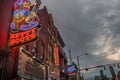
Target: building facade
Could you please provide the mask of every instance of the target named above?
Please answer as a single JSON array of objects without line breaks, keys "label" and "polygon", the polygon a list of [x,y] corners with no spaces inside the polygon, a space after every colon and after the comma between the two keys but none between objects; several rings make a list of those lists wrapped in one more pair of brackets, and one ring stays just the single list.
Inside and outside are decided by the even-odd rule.
[{"label": "building facade", "polygon": [[59,32],[55,26],[54,23],[53,19],[51,14],[49,14],[46,7],[45,7],[42,9],[38,10],[38,15],[40,19],[41,23],[40,26],[41,24],[41,29],[39,35],[40,42],[39,43],[41,42],[42,45],[44,45],[44,49],[46,49],[42,52],[44,52],[43,57],[44,55],[44,60],[49,64],[48,69],[48,79],[51,80],[67,80],[66,70],[67,58],[63,50],[63,49],[65,46],[65,45],[61,37]]},{"label": "building facade", "polygon": [[67,65],[67,69],[68,67],[67,72],[68,76],[68,80],[82,80],[82,76],[81,78],[78,72],[78,67],[77,66],[74,62],[70,65]]},{"label": "building facade", "polygon": [[[11,48],[10,49],[10,54],[7,60],[6,68],[5,77],[6,75],[5,80],[14,80],[12,79],[21,80],[26,80],[30,79],[37,80],[67,80],[68,77],[66,73],[67,58],[63,49],[65,46],[65,45],[59,32],[57,28],[55,27],[53,19],[51,14],[49,14],[46,7],[42,8],[44,9],[39,9],[37,10],[37,14],[40,20],[40,22],[37,29],[37,39],[34,41],[29,43],[23,44],[25,45],[18,46]],[[35,0],[39,3],[38,7],[41,3],[40,0]]]}]

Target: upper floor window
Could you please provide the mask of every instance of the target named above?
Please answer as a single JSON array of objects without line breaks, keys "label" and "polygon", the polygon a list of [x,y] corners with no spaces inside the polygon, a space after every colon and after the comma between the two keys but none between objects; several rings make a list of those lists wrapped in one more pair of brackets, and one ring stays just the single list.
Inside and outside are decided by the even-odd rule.
[{"label": "upper floor window", "polygon": [[54,35],[52,35],[52,38],[55,42],[55,38]]},{"label": "upper floor window", "polygon": [[44,59],[44,45],[41,45],[41,54],[40,58],[43,59]]},{"label": "upper floor window", "polygon": [[54,57],[53,50],[52,45],[51,47],[48,43],[48,45],[49,57],[49,58],[54,64]]},{"label": "upper floor window", "polygon": [[51,33],[50,24],[48,24],[48,28],[47,29],[49,30],[47,30],[50,35]]},{"label": "upper floor window", "polygon": [[43,60],[44,58],[44,52],[45,48],[44,50],[44,45],[42,44],[38,41],[36,44],[37,46],[36,50],[37,56],[40,60]]}]

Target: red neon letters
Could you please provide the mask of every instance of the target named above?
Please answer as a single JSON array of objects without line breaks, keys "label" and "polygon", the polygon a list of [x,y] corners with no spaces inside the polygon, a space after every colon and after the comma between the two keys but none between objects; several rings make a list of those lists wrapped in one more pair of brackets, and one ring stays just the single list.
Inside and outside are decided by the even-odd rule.
[{"label": "red neon letters", "polygon": [[28,30],[29,31],[15,33],[11,33],[10,35],[9,46],[13,47],[14,46],[15,46],[29,42],[35,39],[36,37],[36,28],[35,28]]},{"label": "red neon letters", "polygon": [[56,65],[59,65],[59,60],[58,47],[56,46],[55,45],[54,50],[55,62]]}]

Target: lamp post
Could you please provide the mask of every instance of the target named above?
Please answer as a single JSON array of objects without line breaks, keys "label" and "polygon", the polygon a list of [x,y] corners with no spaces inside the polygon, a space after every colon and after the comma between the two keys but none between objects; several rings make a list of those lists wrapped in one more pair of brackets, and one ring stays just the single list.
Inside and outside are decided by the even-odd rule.
[{"label": "lamp post", "polygon": [[78,56],[77,55],[77,59],[78,69],[78,75],[81,76],[80,69],[79,58],[80,57],[86,55],[88,55],[88,53],[84,53],[86,54],[82,54]]}]

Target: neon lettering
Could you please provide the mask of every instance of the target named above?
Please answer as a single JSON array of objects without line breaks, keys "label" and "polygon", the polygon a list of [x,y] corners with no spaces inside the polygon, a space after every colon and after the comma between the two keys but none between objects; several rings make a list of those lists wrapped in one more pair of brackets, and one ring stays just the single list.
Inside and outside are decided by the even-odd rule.
[{"label": "neon lettering", "polygon": [[35,27],[40,23],[37,22],[31,22],[27,25],[22,25],[20,28],[20,30],[24,31]]},{"label": "neon lettering", "polygon": [[14,46],[26,43],[30,41],[35,39],[36,37],[36,28],[35,28],[28,30],[28,31],[16,33],[15,35],[15,33],[11,33],[10,35],[9,46]]},{"label": "neon lettering", "polygon": [[9,42],[9,46],[13,47],[15,46],[19,46],[19,45],[27,43],[36,39],[37,35],[36,30],[38,28],[34,28],[37,27],[39,24],[39,19],[36,13],[32,11],[31,13],[30,9],[31,11],[30,7],[32,3],[31,4],[30,0],[17,0],[14,4],[13,20],[12,21],[10,25],[11,29],[11,32]]}]

